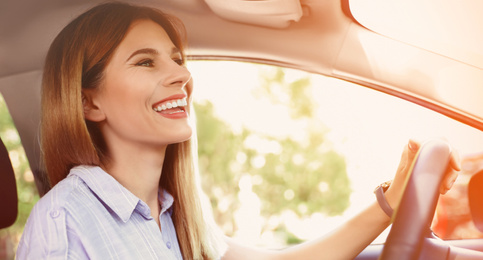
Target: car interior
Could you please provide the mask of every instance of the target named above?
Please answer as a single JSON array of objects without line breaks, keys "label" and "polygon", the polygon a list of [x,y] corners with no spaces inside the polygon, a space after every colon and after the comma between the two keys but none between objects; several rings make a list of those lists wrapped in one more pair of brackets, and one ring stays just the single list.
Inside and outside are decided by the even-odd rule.
[{"label": "car interior", "polygon": [[[379,0],[143,0],[125,2],[152,6],[179,17],[185,24],[188,36],[187,57],[190,61],[223,60],[256,63],[300,70],[350,82],[412,103],[433,111],[478,131],[483,131],[483,48],[483,36],[478,35],[483,27],[483,19],[479,13],[483,4],[469,1],[406,0],[390,4]],[[74,17],[102,1],[96,0],[63,0],[25,1],[5,0],[0,5],[0,91],[22,142],[39,196],[44,195],[50,188],[42,167],[38,134],[40,103],[40,88],[44,58],[51,42],[60,30]],[[423,146],[408,182],[399,209],[393,218],[393,224],[385,243],[369,245],[356,259],[483,259],[483,239],[442,240],[432,233],[431,224],[435,215],[438,199],[438,185],[442,179],[442,165],[447,161],[450,151],[445,141],[430,141]],[[0,217],[0,229],[6,229],[16,221],[18,209],[18,194],[12,162],[3,139],[0,149],[0,189],[2,213]],[[469,178],[467,195],[473,224],[483,233],[483,171],[477,170]]]}]

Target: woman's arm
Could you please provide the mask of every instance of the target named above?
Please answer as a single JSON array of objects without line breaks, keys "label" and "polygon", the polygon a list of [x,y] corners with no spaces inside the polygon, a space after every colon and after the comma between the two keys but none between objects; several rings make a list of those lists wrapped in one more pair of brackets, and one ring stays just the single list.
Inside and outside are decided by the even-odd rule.
[{"label": "woman's arm", "polygon": [[337,259],[352,259],[356,256],[368,245],[389,225],[390,219],[382,210],[376,202],[372,205],[328,235],[279,251],[258,249],[258,248],[244,246],[227,237],[228,250],[222,259],[236,260],[255,259],[260,260],[283,259],[302,259],[306,260],[315,259],[328,259],[332,260]]},{"label": "woman's arm", "polygon": [[[377,237],[390,223],[390,219],[376,202],[360,213],[331,233],[325,236],[279,251],[272,251],[243,246],[231,239],[227,238],[228,250],[223,259],[235,260],[250,259],[258,259],[262,260],[279,259],[285,260],[294,259],[353,259]],[[420,146],[417,142],[410,140],[408,145],[404,149],[398,169],[393,183],[386,193],[386,197],[392,208],[396,208],[403,191],[405,181],[412,163]],[[457,175],[456,171],[460,171],[459,159],[456,152],[452,152],[452,154],[445,178],[440,188],[442,194],[446,193],[451,187],[456,179]]]}]

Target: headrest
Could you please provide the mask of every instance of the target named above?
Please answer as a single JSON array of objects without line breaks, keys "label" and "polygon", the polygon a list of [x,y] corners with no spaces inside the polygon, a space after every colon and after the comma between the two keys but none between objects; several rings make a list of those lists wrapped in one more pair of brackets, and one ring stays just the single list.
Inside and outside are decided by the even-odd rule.
[{"label": "headrest", "polygon": [[472,176],[469,182],[468,187],[468,195],[470,210],[472,217],[474,223],[480,232],[483,232],[483,170],[481,170]]},{"label": "headrest", "polygon": [[17,217],[18,211],[18,201],[15,176],[12,165],[9,156],[8,152],[2,140],[0,147],[0,208],[0,229],[2,229],[11,226],[15,221]]}]

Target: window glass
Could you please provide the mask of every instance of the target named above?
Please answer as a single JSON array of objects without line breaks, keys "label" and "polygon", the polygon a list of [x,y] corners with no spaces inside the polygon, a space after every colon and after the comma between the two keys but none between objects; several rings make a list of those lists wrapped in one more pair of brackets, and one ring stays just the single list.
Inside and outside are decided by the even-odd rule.
[{"label": "window glass", "polygon": [[0,137],[8,150],[10,159],[15,173],[17,187],[18,203],[18,216],[16,221],[11,227],[0,230],[0,258],[5,257],[5,259],[13,259],[15,254],[16,249],[26,221],[34,204],[38,201],[39,198],[35,184],[34,177],[30,170],[25,152],[22,146],[20,138],[14,124],[2,95],[0,95]]},{"label": "window glass", "polygon": [[[483,166],[483,133],[432,111],[401,99],[341,80],[289,69],[246,63],[214,61],[192,61],[187,64],[194,77],[194,104],[197,118],[200,171],[204,190],[210,198],[216,220],[226,234],[250,244],[276,248],[317,237],[330,231],[376,200],[372,190],[380,183],[393,178],[403,149],[410,138],[421,141],[433,138],[446,138],[467,162],[455,188],[441,199],[461,199],[461,188],[465,188],[470,175]],[[482,236],[470,224],[464,223],[472,235],[456,235],[447,228],[449,213],[438,210],[439,219],[445,219],[446,227],[435,221],[435,230],[444,238],[461,238]],[[384,242],[385,234],[375,241]],[[472,158],[470,168],[467,158]]]}]

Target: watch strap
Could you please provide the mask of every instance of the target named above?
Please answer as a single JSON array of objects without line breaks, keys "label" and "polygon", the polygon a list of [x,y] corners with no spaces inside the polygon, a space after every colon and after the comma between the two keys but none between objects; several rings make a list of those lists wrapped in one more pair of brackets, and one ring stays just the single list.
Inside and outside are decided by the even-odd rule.
[{"label": "watch strap", "polygon": [[378,203],[382,210],[391,218],[393,214],[393,210],[389,204],[385,196],[384,191],[385,191],[382,185],[379,185],[375,190],[374,192],[376,196],[377,200]]}]

